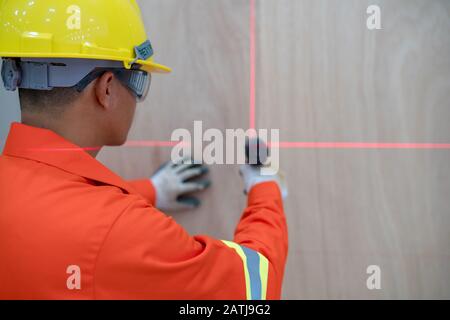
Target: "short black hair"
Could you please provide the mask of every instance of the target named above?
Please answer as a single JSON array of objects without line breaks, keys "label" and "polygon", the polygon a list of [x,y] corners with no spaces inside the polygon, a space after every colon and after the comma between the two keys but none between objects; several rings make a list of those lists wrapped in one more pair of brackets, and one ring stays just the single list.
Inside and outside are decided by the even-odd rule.
[{"label": "short black hair", "polygon": [[48,113],[49,115],[58,116],[65,110],[68,105],[76,100],[81,94],[73,87],[68,88],[54,88],[51,90],[39,90],[19,88],[19,93],[20,107],[22,112],[37,113]]}]

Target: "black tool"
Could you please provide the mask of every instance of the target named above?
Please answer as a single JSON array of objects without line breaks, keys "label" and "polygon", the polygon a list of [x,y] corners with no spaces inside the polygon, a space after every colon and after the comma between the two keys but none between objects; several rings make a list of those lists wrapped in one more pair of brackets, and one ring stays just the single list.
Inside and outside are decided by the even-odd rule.
[{"label": "black tool", "polygon": [[269,152],[267,144],[263,140],[258,137],[252,138],[246,138],[246,144],[245,148],[246,158],[246,163],[255,166],[260,166],[265,165],[269,156]]}]

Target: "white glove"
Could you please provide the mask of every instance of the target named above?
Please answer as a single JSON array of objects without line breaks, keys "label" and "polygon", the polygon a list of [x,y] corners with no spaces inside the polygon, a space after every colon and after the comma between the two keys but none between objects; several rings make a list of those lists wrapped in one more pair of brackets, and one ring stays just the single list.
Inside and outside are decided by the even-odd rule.
[{"label": "white glove", "polygon": [[179,211],[197,208],[201,204],[200,200],[194,197],[185,195],[195,192],[201,191],[207,189],[211,184],[209,180],[195,181],[192,180],[205,175],[209,171],[206,166],[189,164],[175,164],[171,162],[167,162],[150,178],[156,190],[156,207],[163,211]]},{"label": "white glove", "polygon": [[248,194],[253,187],[258,184],[265,182],[276,182],[280,188],[283,199],[286,199],[288,195],[288,189],[283,175],[280,173],[272,175],[261,175],[261,166],[254,166],[246,164],[245,165],[241,165],[240,170],[240,175],[243,177],[245,185],[245,193]]}]

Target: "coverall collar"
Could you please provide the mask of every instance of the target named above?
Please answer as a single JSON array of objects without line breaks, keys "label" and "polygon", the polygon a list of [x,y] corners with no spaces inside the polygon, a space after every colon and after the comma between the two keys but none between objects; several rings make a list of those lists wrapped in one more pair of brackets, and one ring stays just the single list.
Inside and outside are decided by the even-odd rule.
[{"label": "coverall collar", "polygon": [[68,141],[51,130],[29,126],[18,122],[12,122],[10,130],[3,152],[4,155],[38,161],[61,169],[70,173],[107,184],[116,186],[124,190],[128,193],[134,193],[130,186],[120,177],[114,173],[86,152],[80,147]]}]

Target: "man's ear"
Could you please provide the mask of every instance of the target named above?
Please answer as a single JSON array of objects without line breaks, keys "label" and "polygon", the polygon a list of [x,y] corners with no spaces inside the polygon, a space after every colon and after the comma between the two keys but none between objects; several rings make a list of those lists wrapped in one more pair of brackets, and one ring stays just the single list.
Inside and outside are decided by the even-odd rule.
[{"label": "man's ear", "polygon": [[98,103],[103,107],[108,109],[111,108],[113,96],[112,98],[113,82],[114,77],[113,73],[108,71],[109,72],[106,72],[96,80],[95,87],[95,91]]}]

